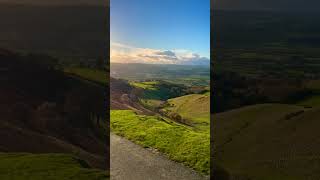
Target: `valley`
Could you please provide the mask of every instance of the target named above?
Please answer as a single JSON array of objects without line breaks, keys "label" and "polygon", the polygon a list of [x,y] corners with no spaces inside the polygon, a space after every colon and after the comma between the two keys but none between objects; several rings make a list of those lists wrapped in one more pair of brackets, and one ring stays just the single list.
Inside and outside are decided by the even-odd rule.
[{"label": "valley", "polygon": [[[204,174],[209,174],[210,166],[210,106],[209,69],[205,67],[194,67],[171,65],[141,65],[151,67],[147,70],[140,67],[144,74],[137,74],[140,72],[135,64],[116,64],[117,70],[111,70],[111,79],[110,85],[111,93],[111,112],[110,127],[112,132],[146,148],[153,148],[167,156],[168,158],[192,168]],[[197,78],[189,81],[189,73],[183,75],[185,68],[189,69],[190,74],[200,74]],[[168,72],[171,69],[175,69],[174,72],[180,77],[177,79],[173,79]],[[122,73],[127,72],[127,79]],[[112,74],[116,74],[118,78],[112,77]],[[115,66],[111,63],[111,69]],[[162,72],[163,69],[168,71]],[[135,71],[131,70],[135,67]]]}]

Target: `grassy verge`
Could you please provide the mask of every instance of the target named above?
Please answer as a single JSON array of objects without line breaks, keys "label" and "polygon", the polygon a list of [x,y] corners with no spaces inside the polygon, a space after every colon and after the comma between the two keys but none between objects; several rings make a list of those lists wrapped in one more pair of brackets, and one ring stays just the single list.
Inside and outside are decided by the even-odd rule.
[{"label": "grassy verge", "polygon": [[157,117],[153,116],[136,115],[132,110],[111,110],[111,131],[145,147],[153,147],[166,154],[171,159],[178,162],[181,162],[190,167],[191,167],[200,172],[208,174],[209,173],[210,159],[210,136],[209,131],[197,131],[189,127],[183,126],[169,121],[164,121]]},{"label": "grassy verge", "polygon": [[38,154],[16,153],[0,153],[0,179],[20,180],[24,180],[28,179],[33,180],[44,180],[42,179],[51,180],[105,180],[110,178],[105,171],[99,170],[89,168],[87,163],[74,157],[70,155],[60,154]]}]

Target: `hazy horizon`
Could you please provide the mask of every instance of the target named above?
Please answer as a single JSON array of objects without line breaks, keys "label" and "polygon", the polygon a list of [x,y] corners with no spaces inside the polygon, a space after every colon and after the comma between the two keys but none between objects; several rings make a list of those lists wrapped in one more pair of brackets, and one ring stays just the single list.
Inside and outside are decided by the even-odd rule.
[{"label": "hazy horizon", "polygon": [[155,63],[147,63],[131,62],[110,62],[110,64],[135,64],[148,65],[152,65],[167,66],[165,65],[171,66],[169,65],[176,66],[196,66],[203,67],[207,67],[210,65],[208,64],[171,64]]}]

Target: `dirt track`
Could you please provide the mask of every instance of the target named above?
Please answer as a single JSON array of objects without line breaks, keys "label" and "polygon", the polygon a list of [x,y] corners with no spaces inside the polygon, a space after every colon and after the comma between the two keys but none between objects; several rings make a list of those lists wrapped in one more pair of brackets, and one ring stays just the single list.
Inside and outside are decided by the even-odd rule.
[{"label": "dirt track", "polygon": [[194,171],[178,163],[172,161],[168,159],[164,156],[158,153],[152,152],[151,150],[145,149],[123,138],[118,136],[111,133],[111,145],[110,149],[111,167],[111,180],[206,180],[210,178],[204,177],[200,175]]}]

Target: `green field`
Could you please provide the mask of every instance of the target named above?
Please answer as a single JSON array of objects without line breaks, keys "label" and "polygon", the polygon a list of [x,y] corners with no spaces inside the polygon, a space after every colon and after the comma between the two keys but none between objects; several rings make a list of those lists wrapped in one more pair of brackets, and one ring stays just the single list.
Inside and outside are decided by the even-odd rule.
[{"label": "green field", "polygon": [[111,63],[110,70],[111,75],[115,78],[124,79],[132,81],[158,80],[166,81],[172,83],[177,83],[186,85],[190,86],[195,85],[208,85],[210,81],[210,66],[200,66],[178,65],[156,64],[137,64],[133,63],[131,64]]},{"label": "green field", "polygon": [[42,179],[51,180],[105,180],[110,178],[105,171],[99,170],[89,168],[87,163],[74,157],[70,155],[60,154],[38,154],[16,153],[0,153],[0,179],[7,180],[28,180],[26,179],[35,180],[44,180]]},{"label": "green field", "polygon": [[208,174],[210,165],[210,136],[209,131],[202,131],[196,130],[191,127],[185,126],[174,122],[168,119],[152,116],[138,115],[134,112],[130,110],[111,110],[111,131],[132,141],[145,147],[150,147],[155,148],[167,155],[171,159],[175,161],[180,162],[198,171]]},{"label": "green field", "polygon": [[186,94],[187,87],[183,85],[179,84],[171,83],[165,81],[159,80],[157,81],[146,81],[136,82],[132,81],[130,82],[131,86],[138,88],[140,88],[143,90],[143,94],[140,98],[144,99],[153,100],[166,100],[172,98],[181,96]]},{"label": "green field", "polygon": [[147,90],[156,90],[158,89],[154,86],[156,85],[160,82],[157,81],[148,81],[144,82],[132,82],[129,84],[135,87],[137,87]]}]

